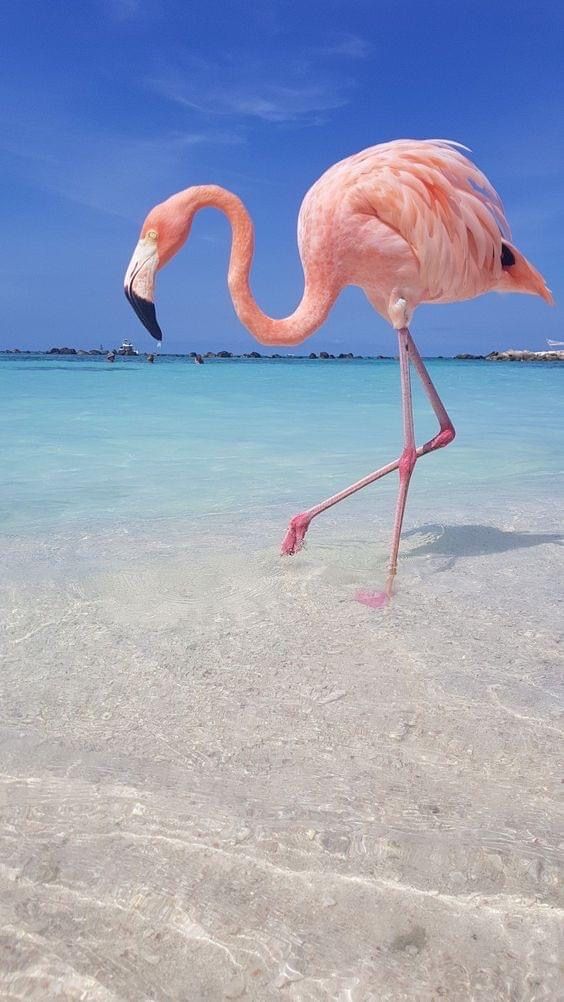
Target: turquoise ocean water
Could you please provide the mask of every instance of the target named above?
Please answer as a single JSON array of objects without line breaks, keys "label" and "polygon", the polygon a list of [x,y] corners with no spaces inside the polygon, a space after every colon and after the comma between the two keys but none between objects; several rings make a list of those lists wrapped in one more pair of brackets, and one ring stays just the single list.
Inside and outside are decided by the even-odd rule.
[{"label": "turquoise ocean water", "polygon": [[[142,359],[122,359],[111,365],[102,359],[1,356],[0,361],[0,395],[3,418],[0,506],[3,533],[23,534],[86,527],[101,528],[237,517],[239,524],[272,515],[283,528],[287,518],[394,458],[401,447],[398,365],[393,361],[228,360],[196,366],[188,359],[160,359],[152,367]],[[557,495],[564,454],[562,407],[564,367],[557,365],[432,360],[428,367],[457,428],[456,444],[418,464],[410,501],[422,517],[465,503],[472,509],[482,497],[501,506]],[[367,506],[377,511],[380,496],[388,496],[396,487],[392,477],[342,506],[343,518]],[[414,378],[418,442],[434,434],[435,420]]]},{"label": "turquoise ocean water", "polygon": [[[397,456],[402,446],[398,365],[392,361],[214,361],[197,368],[190,360],[68,359],[10,355],[0,358],[0,408],[3,419],[0,470],[0,803],[6,806],[0,832],[0,896],[9,961],[0,974],[8,998],[312,1000],[538,1000],[558,997],[561,768],[563,366],[432,360],[428,366],[458,431],[454,444],[419,462],[411,485],[393,602],[378,611],[354,600],[358,590],[376,590],[384,585],[398,477],[391,475],[313,521],[302,553],[282,559],[278,549],[290,517]],[[435,420],[414,379],[418,442],[434,434]]]}]

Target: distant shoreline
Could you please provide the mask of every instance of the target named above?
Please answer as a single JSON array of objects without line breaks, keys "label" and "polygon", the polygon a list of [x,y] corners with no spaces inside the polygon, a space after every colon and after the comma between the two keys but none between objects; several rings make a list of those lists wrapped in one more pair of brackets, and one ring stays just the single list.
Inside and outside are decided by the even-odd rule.
[{"label": "distant shoreline", "polygon": [[[265,354],[255,351],[239,354],[225,350],[215,352],[210,351],[199,353],[204,360],[280,360],[287,359],[319,361],[380,360],[392,361],[398,356],[374,355],[358,355],[351,352],[343,352],[338,354],[322,351],[317,353],[313,352],[304,355],[275,353]],[[426,356],[438,360],[534,362],[539,361],[564,362],[564,350],[533,351],[526,349],[510,349],[503,351],[493,351],[486,355],[466,353],[462,353],[452,356]],[[87,358],[100,357],[105,358],[110,349],[78,349],[70,347],[56,347],[46,350],[37,350],[13,348],[0,350],[0,355],[59,357]],[[194,359],[198,352],[192,351],[185,353],[161,353],[159,358],[179,358]],[[140,352],[136,355],[120,357],[129,358],[145,359],[147,353]]]}]

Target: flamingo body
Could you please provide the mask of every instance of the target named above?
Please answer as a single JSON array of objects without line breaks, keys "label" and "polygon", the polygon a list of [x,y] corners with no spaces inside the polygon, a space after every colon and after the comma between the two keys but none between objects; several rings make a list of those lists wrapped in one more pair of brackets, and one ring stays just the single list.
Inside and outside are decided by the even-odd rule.
[{"label": "flamingo body", "polygon": [[412,310],[420,303],[444,303],[470,299],[488,291],[533,293],[551,302],[552,298],[541,275],[511,243],[511,232],[499,197],[483,173],[452,142],[401,140],[371,147],[330,167],[305,195],[298,220],[298,243],[306,275],[317,268],[322,258],[331,270],[330,280],[339,286],[359,285],[378,312],[393,323],[388,304],[399,289]]},{"label": "flamingo body", "polygon": [[[445,140],[401,140],[371,147],[332,166],[314,184],[303,200],[298,219],[298,244],[304,272],[304,293],[294,312],[281,320],[267,316],[258,306],[249,285],[254,246],[254,228],[246,208],[236,195],[216,185],[193,186],[169,198],[149,212],[125,277],[125,294],[149,332],[161,341],[153,299],[155,276],[186,241],[196,211],[210,206],[226,213],[232,228],[232,244],[228,275],[229,288],[238,318],[261,344],[295,346],[321,326],[342,289],[347,285],[360,286],[375,309],[396,328],[399,349],[404,447],[400,457],[291,519],[281,552],[292,555],[300,549],[312,518],[389,473],[399,471],[399,486],[386,591],[375,594],[361,592],[358,599],[378,608],[391,598],[409,484],[417,459],[449,444],[455,437],[454,427],[425,367],[408,327],[415,308],[421,303],[445,303],[469,299],[490,291],[531,293],[551,303],[553,299],[541,275],[515,247],[499,196],[483,173],[460,151],[466,148]],[[436,436],[416,447],[409,373],[414,368],[440,424]]]}]

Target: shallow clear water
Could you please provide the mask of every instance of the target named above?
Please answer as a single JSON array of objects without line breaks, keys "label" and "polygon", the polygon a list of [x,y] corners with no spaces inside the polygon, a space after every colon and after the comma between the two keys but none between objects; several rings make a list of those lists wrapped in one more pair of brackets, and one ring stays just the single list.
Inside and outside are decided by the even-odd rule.
[{"label": "shallow clear water", "polygon": [[[26,532],[74,525],[117,525],[152,520],[280,512],[281,518],[324,497],[395,457],[400,449],[401,431],[397,366],[396,362],[216,361],[197,367],[188,360],[160,360],[152,367],[143,360],[121,360],[110,366],[105,360],[25,358],[4,357],[0,362],[0,392],[5,433],[1,448],[1,517],[4,531]],[[418,465],[413,496],[424,497],[434,510],[437,499],[484,490],[489,497],[532,498],[540,490],[554,492],[554,476],[563,472],[564,424],[561,419],[564,366],[432,361],[429,367],[458,429],[456,446]],[[416,385],[418,430],[421,441],[435,433],[434,417]],[[378,501],[370,491],[364,500],[377,511]],[[377,491],[395,489],[382,482]]]},{"label": "shallow clear water", "polygon": [[[391,476],[313,523],[304,552],[283,561],[277,550],[289,516],[397,455],[400,443],[397,364],[386,362],[159,362],[10,358],[0,361],[2,517],[0,735],[0,991],[6,999],[135,1000],[401,1002],[533,1002],[557,999],[562,930],[560,785],[563,545],[563,366],[432,361],[429,367],[458,430],[455,444],[418,464],[410,493],[396,595],[389,609],[378,613],[353,601],[356,588],[383,585],[396,486]],[[434,432],[432,417],[417,394],[418,440]]]}]

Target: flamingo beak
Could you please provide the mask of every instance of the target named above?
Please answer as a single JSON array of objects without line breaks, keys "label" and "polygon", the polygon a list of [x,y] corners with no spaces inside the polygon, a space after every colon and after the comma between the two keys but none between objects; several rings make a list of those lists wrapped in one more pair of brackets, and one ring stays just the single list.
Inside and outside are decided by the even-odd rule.
[{"label": "flamingo beak", "polygon": [[139,240],[127,269],[124,281],[124,289],[126,297],[144,326],[154,339],[160,342],[163,336],[157,320],[154,302],[154,294],[155,276],[159,261],[156,240],[156,234],[152,230],[147,235]]}]

